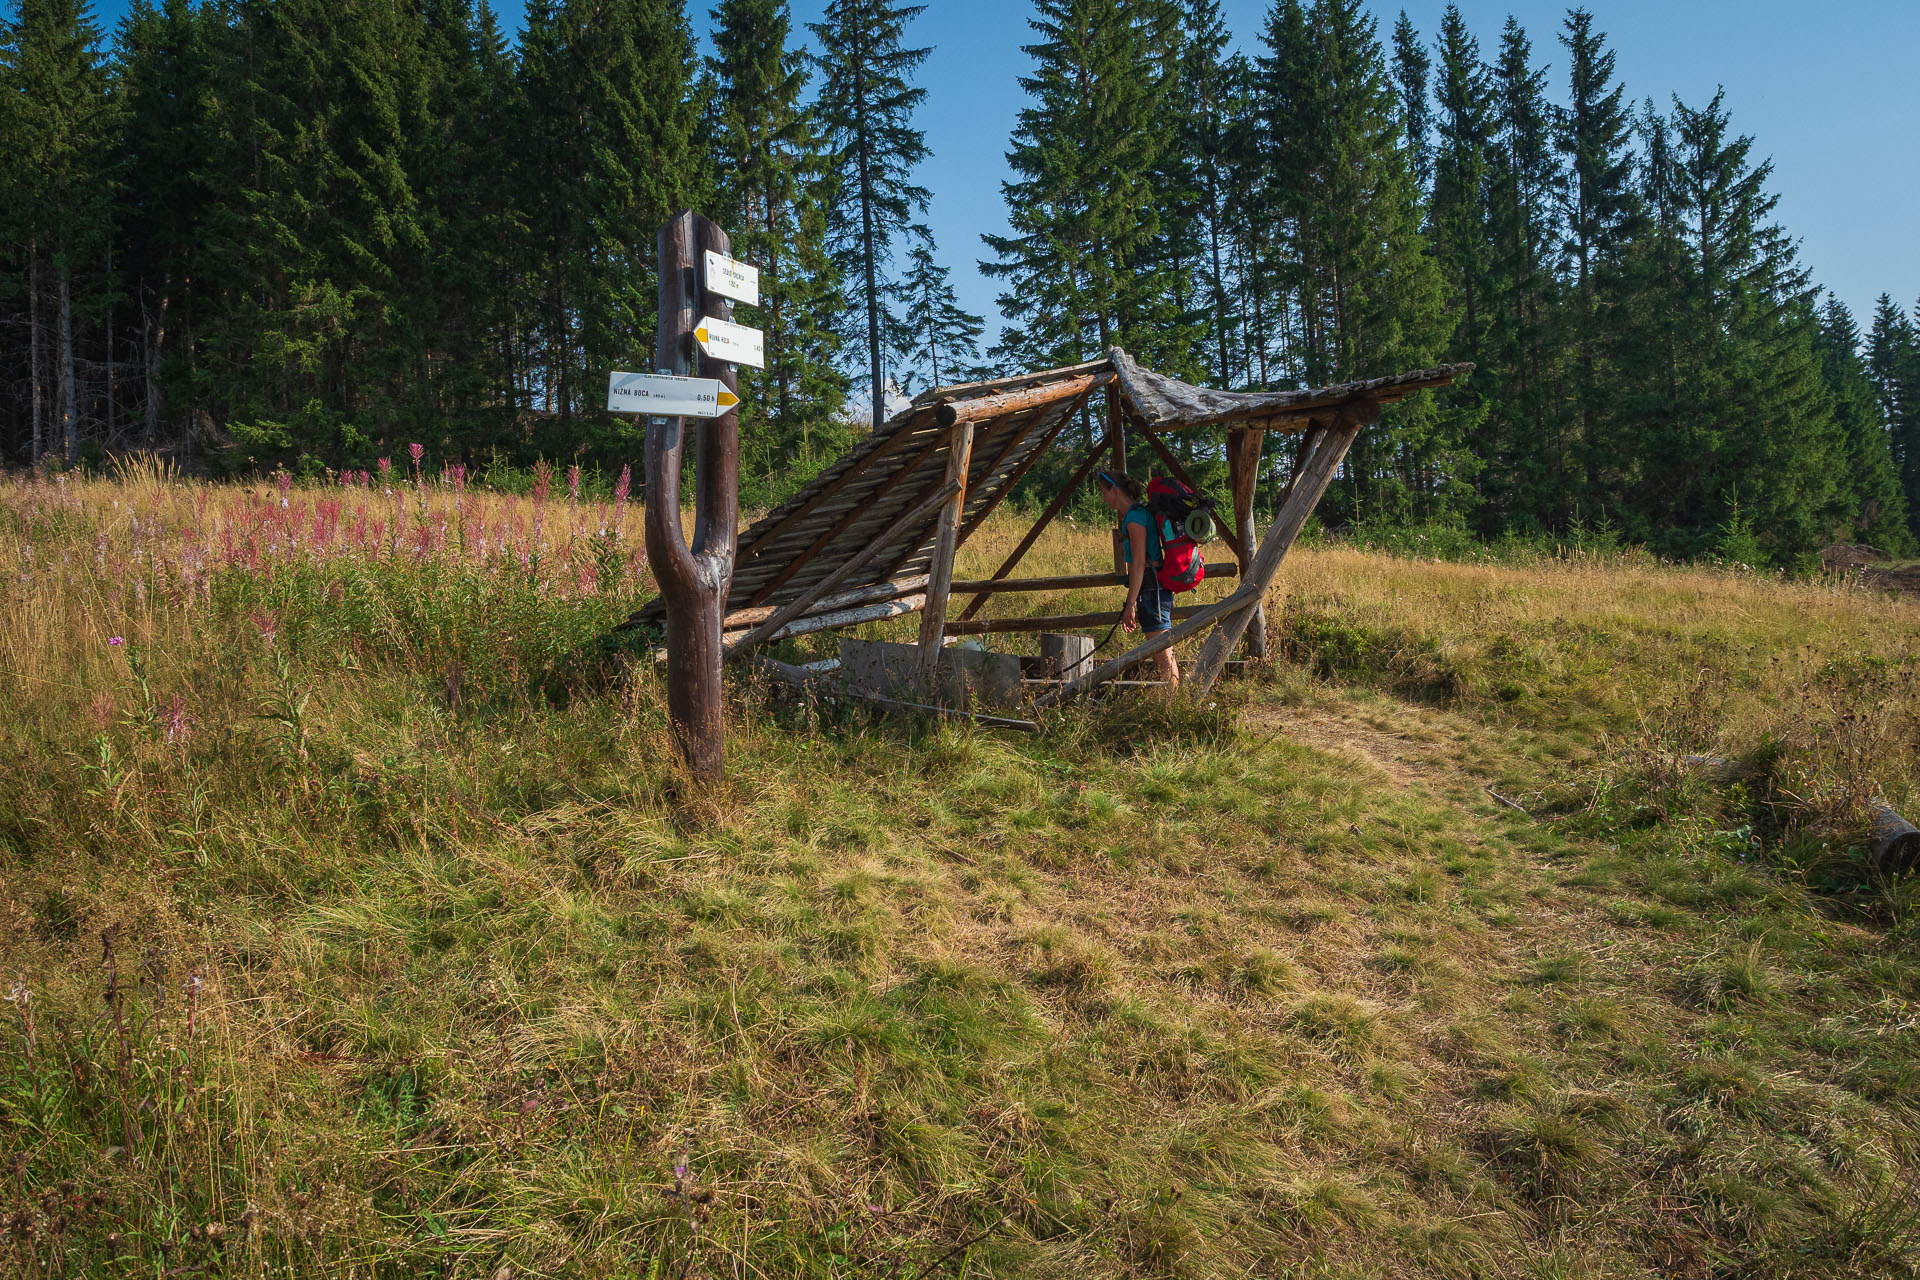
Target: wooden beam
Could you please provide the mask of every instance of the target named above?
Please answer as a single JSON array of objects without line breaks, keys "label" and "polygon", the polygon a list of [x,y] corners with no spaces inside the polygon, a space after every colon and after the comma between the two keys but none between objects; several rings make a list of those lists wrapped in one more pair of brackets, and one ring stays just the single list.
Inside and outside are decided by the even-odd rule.
[{"label": "wooden beam", "polygon": [[[1098,573],[1017,579],[958,580],[952,583],[951,590],[954,594],[979,594],[988,595],[1006,592],[1024,592],[1050,590],[1067,590],[1128,585],[1125,574]],[[1221,580],[1237,576],[1238,568],[1232,565],[1208,566],[1205,581]]]},{"label": "wooden beam", "polygon": [[893,618],[920,611],[928,601],[925,593],[917,593],[896,599],[838,611],[808,615],[789,622],[769,639],[778,640]]},{"label": "wooden beam", "polygon": [[[1181,463],[1167,448],[1157,432],[1148,426],[1137,414],[1132,414],[1134,426],[1153,449],[1175,480],[1199,494],[1201,490]],[[1241,555],[1240,548],[1242,540],[1239,524],[1233,517],[1227,517],[1228,545],[1244,568],[1245,561],[1240,559]]]},{"label": "wooden beam", "polygon": [[965,505],[975,423],[963,419],[958,425],[950,450],[946,475],[946,487],[952,491],[944,510],[939,516],[932,557],[926,609],[922,616],[919,637],[921,667],[930,674],[936,669],[941,649],[954,560],[959,541],[959,529]]},{"label": "wooden beam", "polygon": [[1039,387],[973,399],[943,402],[960,420],[979,422],[1077,397],[1115,380],[1110,367],[1077,377]]},{"label": "wooden beam", "polygon": [[[1012,473],[989,499],[967,522],[961,530],[960,543],[964,543],[1005,499],[1044,455],[1045,451],[1066,427],[1077,408],[1093,393],[1089,391],[1062,411],[1058,420],[1042,440],[1029,451]],[[988,471],[989,477],[1014,446],[1010,446]],[[1033,425],[1037,425],[1046,415],[1037,416]]]},{"label": "wooden beam", "polygon": [[[955,621],[947,625],[947,633],[953,635],[972,635],[1042,631],[1109,626],[1119,622],[1121,610],[1117,609],[1075,614]],[[1172,611],[1172,618],[1183,620],[1212,607],[1208,605],[1176,606]]]},{"label": "wooden beam", "polygon": [[[924,589],[928,580],[927,575],[916,575],[906,578],[890,580],[834,593],[815,601],[808,612],[816,613],[887,600]],[[723,629],[728,632],[737,633],[755,626],[772,616],[783,606],[764,605],[733,610],[723,618]]]},{"label": "wooden beam", "polygon": [[[1372,415],[1358,415],[1332,423],[1321,435],[1310,458],[1291,487],[1289,499],[1279,511],[1252,564],[1245,587],[1255,589],[1254,604],[1259,603],[1304,524],[1317,505],[1360,430],[1378,415],[1378,406],[1374,406]],[[1191,683],[1202,692],[1213,686],[1254,612],[1251,608],[1224,617],[1205,645],[1191,677]]]},{"label": "wooden beam", "polygon": [[[1096,444],[1015,549],[991,576],[991,580],[1001,580],[1015,568],[1044,530],[1058,515],[1072,495],[1100,461],[1108,442]],[[979,595],[960,616],[962,620],[972,619],[983,606],[988,596]]]},{"label": "wooden beam", "polygon": [[[1256,428],[1236,427],[1229,430],[1227,445],[1230,486],[1234,517],[1237,526],[1236,555],[1242,565],[1250,563],[1255,549],[1254,538],[1253,502],[1258,479],[1258,465],[1265,431]],[[1252,658],[1266,657],[1264,608],[1262,604],[1250,621],[1248,633],[1248,653]]]},{"label": "wooden beam", "polygon": [[899,517],[869,544],[756,627],[743,638],[727,647],[726,654],[731,657],[756,647],[790,621],[805,614],[835,586],[866,564],[898,535],[931,516],[938,507],[961,489],[957,482],[950,480],[942,489],[924,499]]},{"label": "wooden beam", "polygon": [[864,516],[870,514],[901,484],[915,473],[921,464],[929,456],[959,428],[957,422],[946,427],[925,443],[913,459],[880,486],[873,495],[863,502],[856,503],[834,524],[777,574],[748,601],[749,605],[763,604],[774,592],[814,558],[822,549]]}]

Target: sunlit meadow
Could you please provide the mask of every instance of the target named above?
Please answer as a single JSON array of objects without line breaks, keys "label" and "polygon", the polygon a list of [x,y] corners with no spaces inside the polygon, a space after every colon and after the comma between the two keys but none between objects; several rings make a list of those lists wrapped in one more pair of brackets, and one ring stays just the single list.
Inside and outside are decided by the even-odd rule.
[{"label": "sunlit meadow", "polygon": [[[1792,581],[1577,548],[1509,548],[1483,564],[1329,544],[1297,549],[1268,605],[1272,661],[1199,703],[1135,693],[1048,717],[1033,735],[906,720],[736,679],[725,785],[693,789],[675,769],[650,638],[605,639],[652,590],[627,486],[545,469],[516,497],[408,459],[330,484],[204,485],[138,465],[116,476],[0,480],[0,989],[0,1272],[30,1276],[1050,1276],[1911,1277],[1920,1263],[1913,1128],[1920,1097],[1920,996],[1911,882],[1870,866],[1862,840],[1869,803],[1916,806],[1918,607],[1846,580]],[[1062,524],[1027,565],[1038,574],[1098,568],[1106,529]],[[984,577],[1025,529],[1009,513],[970,543],[960,572]]]}]

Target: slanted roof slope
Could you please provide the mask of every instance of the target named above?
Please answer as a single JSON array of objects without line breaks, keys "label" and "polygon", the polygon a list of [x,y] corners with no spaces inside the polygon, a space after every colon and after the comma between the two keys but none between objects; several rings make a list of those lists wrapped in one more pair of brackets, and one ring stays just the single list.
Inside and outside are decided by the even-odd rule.
[{"label": "slanted roof slope", "polygon": [[[1157,429],[1184,430],[1229,422],[1289,431],[1304,428],[1311,417],[1365,401],[1393,402],[1422,389],[1446,385],[1472,366],[1449,366],[1396,377],[1303,391],[1232,393],[1199,388],[1144,368],[1116,346],[1104,360],[984,382],[935,388],[921,395],[805,485],[800,492],[741,533],[726,610],[790,603],[884,533],[895,520],[943,487],[955,430],[961,421],[974,424],[960,541],[1008,495],[1094,392],[1117,381],[1122,396],[1146,422]],[[905,530],[835,590],[845,590],[927,572],[936,522],[931,515],[923,527]],[[635,614],[634,622],[654,621],[664,615],[657,599]]]}]

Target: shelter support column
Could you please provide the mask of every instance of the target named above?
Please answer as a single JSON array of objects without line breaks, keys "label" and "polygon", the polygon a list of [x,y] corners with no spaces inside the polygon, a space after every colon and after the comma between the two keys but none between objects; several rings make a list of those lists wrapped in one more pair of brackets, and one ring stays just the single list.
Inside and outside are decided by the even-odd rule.
[{"label": "shelter support column", "polygon": [[[1257,606],[1280,569],[1280,564],[1326,490],[1360,431],[1379,418],[1381,407],[1377,403],[1365,402],[1345,408],[1320,432],[1310,454],[1306,455],[1283,504],[1244,577],[1243,589],[1254,588],[1252,603]],[[1211,687],[1223,670],[1227,658],[1242,636],[1255,610],[1248,608],[1225,616],[1207,639],[1189,681],[1201,692]]]},{"label": "shelter support column", "polygon": [[922,617],[919,638],[921,667],[930,675],[937,668],[944,639],[946,613],[961,520],[967,497],[966,489],[974,431],[973,421],[963,420],[957,424],[953,435],[946,476],[947,484],[958,486],[939,516],[931,563],[926,609]]},{"label": "shelter support column", "polygon": [[[1243,567],[1251,563],[1255,551],[1253,509],[1264,430],[1258,428],[1236,427],[1229,430],[1227,449],[1233,518],[1237,533],[1236,557]],[[1258,660],[1267,656],[1265,617],[1263,605],[1254,610],[1248,622],[1247,653]]]}]

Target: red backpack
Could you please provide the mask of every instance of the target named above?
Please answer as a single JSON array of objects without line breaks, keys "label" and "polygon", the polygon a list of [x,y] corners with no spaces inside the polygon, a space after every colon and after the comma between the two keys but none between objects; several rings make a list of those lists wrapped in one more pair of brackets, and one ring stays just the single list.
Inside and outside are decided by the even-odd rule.
[{"label": "red backpack", "polygon": [[1155,568],[1158,584],[1174,594],[1193,590],[1205,577],[1205,563],[1198,544],[1213,538],[1215,529],[1211,502],[1178,481],[1165,477],[1155,477],[1149,481],[1145,506],[1153,521],[1162,555]]}]

